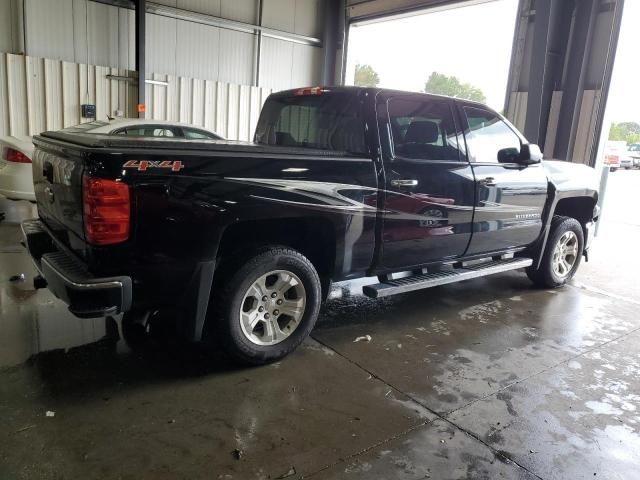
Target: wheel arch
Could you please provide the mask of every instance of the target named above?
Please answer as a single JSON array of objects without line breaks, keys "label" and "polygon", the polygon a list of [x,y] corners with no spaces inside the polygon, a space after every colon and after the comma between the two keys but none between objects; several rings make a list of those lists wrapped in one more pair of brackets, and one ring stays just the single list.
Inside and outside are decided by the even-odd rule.
[{"label": "wheel arch", "polygon": [[298,251],[310,260],[321,277],[331,278],[335,272],[336,254],[336,233],[334,225],[327,219],[322,217],[294,217],[287,218],[248,220],[234,223],[230,225],[222,232],[216,260],[217,265],[224,265],[227,260],[245,252],[266,245],[278,245],[288,247]]},{"label": "wheel arch", "polygon": [[598,194],[596,191],[590,192],[563,192],[556,189],[555,185],[551,184],[549,191],[549,202],[547,205],[543,232],[537,245],[534,251],[534,266],[539,267],[546,245],[550,231],[551,223],[555,216],[566,216],[578,220],[582,227],[586,240],[587,236],[587,223],[598,220]]}]

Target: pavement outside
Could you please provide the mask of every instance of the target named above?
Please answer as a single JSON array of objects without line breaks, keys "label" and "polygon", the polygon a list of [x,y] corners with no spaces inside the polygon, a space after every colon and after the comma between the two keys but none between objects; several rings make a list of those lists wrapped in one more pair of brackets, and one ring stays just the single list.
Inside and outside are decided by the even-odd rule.
[{"label": "pavement outside", "polygon": [[[281,479],[285,478],[346,479],[636,479],[640,476],[640,283],[635,279],[640,267],[636,248],[640,235],[640,211],[633,206],[639,198],[640,171],[619,171],[610,176],[603,222],[589,263],[582,266],[572,285],[560,290],[535,290],[523,273],[515,272],[374,301],[357,293],[363,282],[336,284],[311,339],[290,357],[267,367],[243,369],[232,366],[220,355],[182,346],[153,346],[134,353],[105,333],[113,330],[111,322],[75,319],[47,290],[32,290],[33,268],[19,241],[18,219],[29,215],[29,205],[0,203],[8,218],[0,224],[0,479]],[[9,282],[10,276],[25,273],[25,282]],[[354,342],[355,337],[371,335],[371,341]]]}]

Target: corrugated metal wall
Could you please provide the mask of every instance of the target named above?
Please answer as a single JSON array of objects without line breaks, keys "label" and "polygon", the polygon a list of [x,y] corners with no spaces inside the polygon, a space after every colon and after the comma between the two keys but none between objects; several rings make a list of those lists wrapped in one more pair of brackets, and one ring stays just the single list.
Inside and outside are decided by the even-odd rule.
[{"label": "corrugated metal wall", "polygon": [[167,82],[169,85],[147,85],[146,92],[147,118],[184,122],[204,127],[221,135],[226,138],[236,140],[248,140],[252,139],[262,105],[270,93],[271,89],[231,83],[186,77],[179,77],[168,75],[154,74],[153,80]]},{"label": "corrugated metal wall", "polygon": [[[124,116],[136,116],[137,88],[132,82],[107,78],[107,75],[132,76],[133,72],[127,70],[18,55],[0,54],[0,135],[33,135],[46,130],[54,130],[88,121],[80,117],[80,104],[85,103],[96,103],[96,119],[104,119],[120,111]],[[227,138],[238,140],[251,140],[260,110],[271,89],[195,78],[155,74],[152,79],[167,82],[167,85],[147,85],[147,118],[177,121],[194,124],[217,132]]]},{"label": "corrugated metal wall", "polygon": [[45,130],[54,130],[88,121],[80,117],[80,104],[85,103],[95,103],[97,118],[104,119],[118,110],[132,115],[135,110],[137,101],[137,88],[129,82],[107,79],[107,74],[125,76],[131,73],[127,70],[107,67],[79,64],[57,60],[2,53],[0,57],[0,135],[33,135]]},{"label": "corrugated metal wall", "polygon": [[[131,70],[135,68],[134,11],[87,0],[0,0],[0,51],[86,64],[107,66]],[[147,14],[146,45],[147,71],[152,73],[199,78],[248,85],[252,85],[255,74],[256,34],[238,31],[154,14]],[[264,36],[261,51],[260,86],[279,90],[317,84],[321,80],[322,48]],[[312,37],[321,37],[323,0],[263,0],[263,26]],[[163,5],[254,25],[258,23],[258,0],[153,0]],[[23,46],[16,31],[17,5],[23,5],[25,24]]]}]

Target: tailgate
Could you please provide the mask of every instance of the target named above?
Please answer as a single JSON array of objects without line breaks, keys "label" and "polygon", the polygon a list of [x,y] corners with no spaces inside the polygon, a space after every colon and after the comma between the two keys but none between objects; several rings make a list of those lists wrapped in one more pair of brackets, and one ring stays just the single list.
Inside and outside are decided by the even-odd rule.
[{"label": "tailgate", "polygon": [[82,184],[83,164],[81,152],[42,141],[35,141],[36,147],[32,160],[34,187],[39,215],[55,236],[65,244],[73,247],[75,242],[80,239],[84,239],[83,224]]}]

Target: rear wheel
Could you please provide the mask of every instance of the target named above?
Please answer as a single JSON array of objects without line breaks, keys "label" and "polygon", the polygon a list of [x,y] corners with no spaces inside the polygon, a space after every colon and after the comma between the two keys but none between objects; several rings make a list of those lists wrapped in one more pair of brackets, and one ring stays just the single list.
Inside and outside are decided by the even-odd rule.
[{"label": "rear wheel", "polygon": [[564,285],[574,276],[580,264],[584,246],[584,239],[582,227],[577,220],[569,217],[555,216],[552,221],[548,240],[539,268],[529,267],[526,274],[536,285],[549,288],[556,288]]},{"label": "rear wheel", "polygon": [[214,300],[216,315],[214,333],[227,351],[244,363],[263,364],[282,358],[300,345],[314,327],[322,299],[321,281],[316,270],[309,260],[297,251],[281,247],[269,247],[261,250],[239,265],[227,269]]}]

